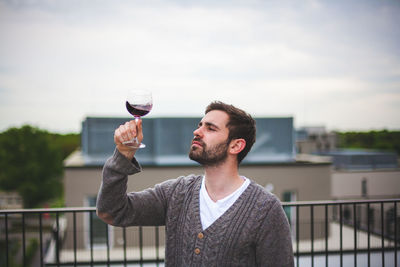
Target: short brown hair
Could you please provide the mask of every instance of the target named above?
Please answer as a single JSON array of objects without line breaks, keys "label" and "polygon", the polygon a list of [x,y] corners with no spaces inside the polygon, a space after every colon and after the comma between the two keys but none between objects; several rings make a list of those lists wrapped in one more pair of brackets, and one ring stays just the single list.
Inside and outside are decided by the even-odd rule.
[{"label": "short brown hair", "polygon": [[229,130],[228,143],[232,140],[241,138],[245,140],[246,142],[245,148],[238,154],[238,163],[239,165],[251,149],[256,140],[256,123],[252,116],[244,111],[232,105],[227,104],[220,101],[214,101],[208,105],[205,111],[205,114],[213,110],[218,110],[226,112],[229,116],[229,120],[227,126]]}]

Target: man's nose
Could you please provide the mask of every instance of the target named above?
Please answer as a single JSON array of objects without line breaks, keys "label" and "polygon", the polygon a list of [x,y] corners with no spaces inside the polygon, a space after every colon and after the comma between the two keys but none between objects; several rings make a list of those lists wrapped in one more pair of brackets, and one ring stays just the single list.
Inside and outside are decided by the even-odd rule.
[{"label": "man's nose", "polygon": [[200,136],[201,134],[201,127],[200,127],[196,129],[195,129],[193,133],[195,137],[196,136]]}]

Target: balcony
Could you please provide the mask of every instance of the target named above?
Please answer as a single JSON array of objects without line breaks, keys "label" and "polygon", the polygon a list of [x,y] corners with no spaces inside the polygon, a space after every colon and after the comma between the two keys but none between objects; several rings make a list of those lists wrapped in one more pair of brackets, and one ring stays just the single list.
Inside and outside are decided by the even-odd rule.
[{"label": "balcony", "polygon": [[[95,214],[95,207],[84,208],[37,209],[29,210],[0,210],[0,266],[10,267],[17,266],[164,266],[164,227],[135,227],[121,228],[109,226],[100,221]],[[400,235],[400,226],[399,199],[379,200],[292,202],[283,204],[292,229],[294,257],[296,266],[398,266]]]}]

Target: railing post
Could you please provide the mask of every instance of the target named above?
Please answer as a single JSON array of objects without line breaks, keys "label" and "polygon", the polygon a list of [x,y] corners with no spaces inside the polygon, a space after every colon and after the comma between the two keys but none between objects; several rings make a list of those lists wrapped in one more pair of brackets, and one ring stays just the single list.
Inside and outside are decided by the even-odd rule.
[{"label": "railing post", "polygon": [[74,266],[76,267],[77,265],[77,235],[76,231],[77,233],[76,224],[76,213],[74,210],[73,215],[73,242],[74,258]]},{"label": "railing post", "polygon": [[60,252],[59,235],[59,227],[60,229],[59,222],[59,214],[60,213],[56,212],[56,230],[55,234],[56,246],[56,260],[57,266],[60,266]]},{"label": "railing post", "polygon": [[124,267],[128,266],[127,265],[127,246],[126,242],[127,243],[126,233],[126,229],[127,228],[123,227],[123,249],[124,257],[123,261],[124,263]]},{"label": "railing post", "polygon": [[354,233],[354,266],[357,266],[357,218],[356,205],[354,202],[353,207],[353,215]]},{"label": "railing post", "polygon": [[384,204],[385,203],[381,202],[381,237],[382,253],[382,267],[386,266],[385,265],[385,253],[384,236]]},{"label": "railing post", "polygon": [[368,267],[372,266],[371,265],[370,250],[370,232],[371,234],[370,227],[370,216],[371,218],[370,211],[370,204],[368,201],[367,206],[367,238],[367,249]]},{"label": "railing post", "polygon": [[139,239],[140,255],[140,264],[144,263],[143,262],[143,227],[141,226],[139,226]]},{"label": "railing post", "polygon": [[397,220],[398,222],[397,215],[397,201],[395,201],[394,204],[394,221],[395,219],[394,226],[395,229],[394,234],[394,241],[395,248],[394,253],[395,259],[395,267],[399,266],[397,264],[398,260],[397,255],[398,246],[397,248],[398,234],[398,229]]},{"label": "railing post", "polygon": [[93,213],[91,212],[89,212],[90,218],[89,217],[90,229],[90,266],[93,266],[94,262],[93,247],[94,242],[93,241]]},{"label": "railing post", "polygon": [[300,253],[299,249],[300,237],[300,224],[299,219],[300,215],[299,208],[300,208],[297,204],[296,209],[296,253],[297,253],[296,257],[296,261],[297,265],[295,266],[299,267],[299,261]]},{"label": "railing post", "polygon": [[23,260],[22,258],[23,264],[23,266],[26,266],[26,241],[25,224],[25,213],[23,213],[22,216],[22,254]]},{"label": "railing post", "polygon": [[325,263],[326,267],[328,267],[329,263],[328,258],[328,239],[329,235],[328,230],[329,232],[328,219],[328,204],[326,204],[324,205],[325,209]]},{"label": "railing post", "polygon": [[109,228],[108,224],[105,224],[106,232],[106,241],[107,257],[107,266],[111,265],[110,264],[110,253],[109,238],[109,231],[108,226]]},{"label": "railing post", "polygon": [[339,209],[340,227],[340,266],[342,267],[343,265],[343,209],[342,204],[339,204]]},{"label": "railing post", "polygon": [[9,244],[8,227],[8,214],[5,214],[5,227],[6,245],[5,243],[6,249],[6,266],[8,267],[9,265]]},{"label": "railing post", "polygon": [[40,253],[40,266],[43,266],[44,262],[43,261],[43,235],[42,218],[42,214],[44,214],[39,212],[38,214],[39,218],[39,236],[40,240],[39,244],[40,243],[39,247]]},{"label": "railing post", "polygon": [[155,228],[155,235],[156,251],[156,255],[157,265],[159,261],[159,228],[157,225]]},{"label": "railing post", "polygon": [[312,205],[310,205],[310,209],[311,225],[311,257],[311,266],[314,267],[314,206]]}]

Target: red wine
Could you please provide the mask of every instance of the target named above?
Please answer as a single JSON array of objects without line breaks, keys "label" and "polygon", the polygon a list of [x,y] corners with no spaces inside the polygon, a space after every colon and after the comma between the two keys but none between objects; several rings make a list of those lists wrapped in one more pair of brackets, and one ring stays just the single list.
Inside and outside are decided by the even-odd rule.
[{"label": "red wine", "polygon": [[126,107],[129,113],[133,115],[135,117],[140,117],[145,115],[149,113],[152,108],[152,104],[142,105],[133,105],[126,101]]}]

